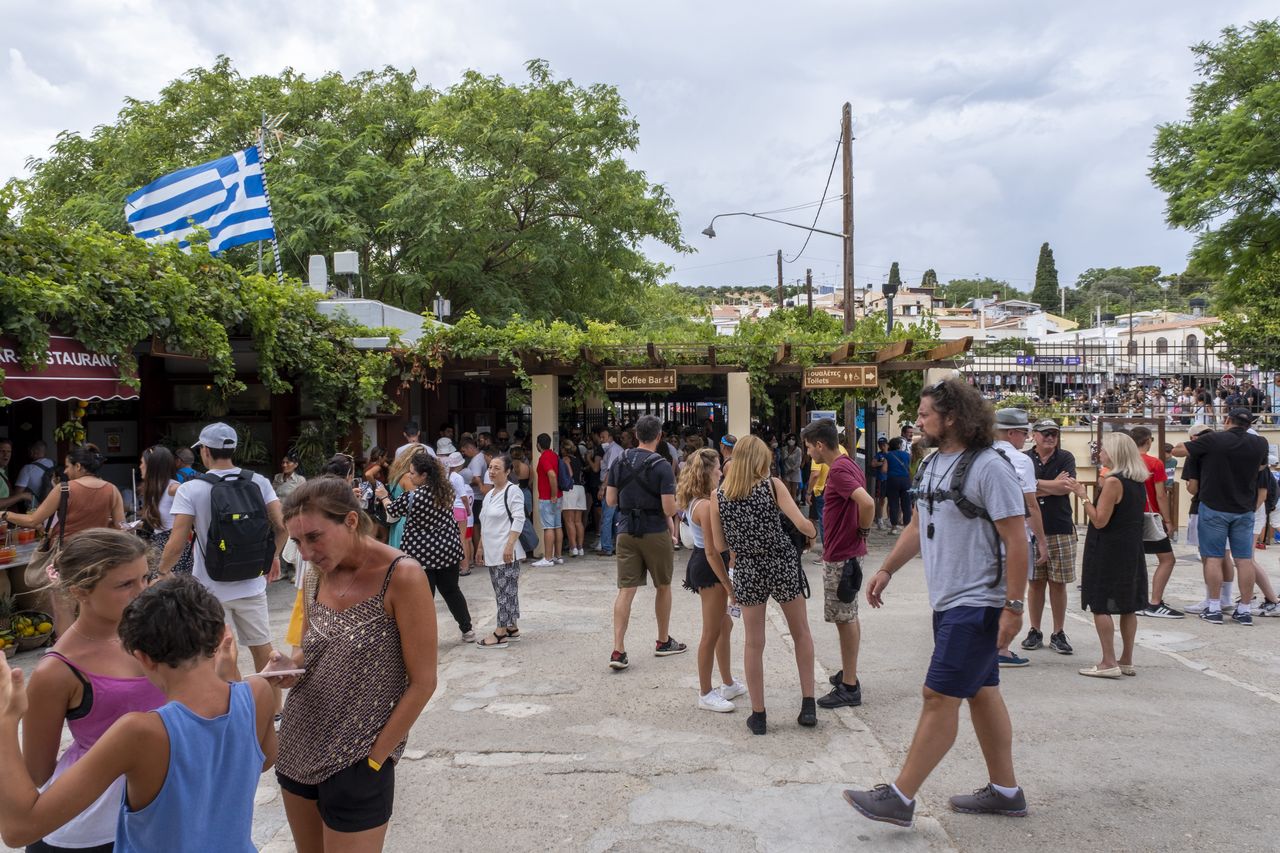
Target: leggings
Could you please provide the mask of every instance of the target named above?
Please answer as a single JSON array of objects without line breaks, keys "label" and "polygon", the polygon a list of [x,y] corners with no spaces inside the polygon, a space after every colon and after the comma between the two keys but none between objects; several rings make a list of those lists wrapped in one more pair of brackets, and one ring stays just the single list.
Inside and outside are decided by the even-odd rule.
[{"label": "leggings", "polygon": [[425,572],[434,597],[435,593],[438,589],[451,614],[464,634],[472,630],[472,623],[467,603],[465,598],[459,587],[459,572],[457,567],[442,569],[426,569]]},{"label": "leggings", "polygon": [[518,583],[520,568],[519,560],[508,564],[488,565],[488,569],[495,594],[497,609],[497,626],[502,627],[514,627],[519,617]]},{"label": "leggings", "polygon": [[911,522],[912,510],[910,492],[911,482],[909,478],[897,476],[888,478],[886,482],[886,493],[888,500],[888,509],[892,526],[905,526]]}]

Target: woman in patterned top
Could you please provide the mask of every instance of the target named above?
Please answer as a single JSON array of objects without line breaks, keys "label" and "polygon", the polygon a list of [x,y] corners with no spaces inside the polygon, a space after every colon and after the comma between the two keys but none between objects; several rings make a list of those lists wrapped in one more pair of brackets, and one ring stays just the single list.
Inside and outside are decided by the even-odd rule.
[{"label": "woman in patterned top", "polygon": [[724,571],[721,553],[732,550],[734,561],[732,580],[733,595],[742,610],[745,633],[744,667],[752,709],[746,725],[756,735],[766,734],[763,671],[766,603],[771,596],[780,605],[793,639],[802,693],[802,707],[797,721],[804,726],[816,726],[813,671],[814,651],[805,602],[807,588],[797,549],[783,529],[781,519],[784,514],[805,537],[812,538],[816,532],[813,523],[802,514],[782,480],[770,476],[771,452],[757,436],[746,436],[734,446],[733,463],[710,504],[708,532],[713,546],[703,552],[718,576]]},{"label": "woman in patterned top", "polygon": [[[408,475],[412,488],[387,505],[388,518],[403,517],[405,521],[401,549],[420,563],[425,570],[433,595],[438,588],[462,634],[462,641],[468,643],[476,640],[467,603],[459,587],[459,567],[464,557],[458,525],[453,513],[456,494],[443,465],[424,451],[413,454]],[[376,498],[383,501],[387,496],[386,489],[379,485],[376,491]]]},{"label": "woman in patterned top", "polygon": [[347,481],[325,475],[300,486],[285,502],[284,515],[289,534],[310,566],[306,585],[302,651],[291,660],[276,652],[268,669],[305,668],[303,675],[278,678],[281,687],[291,688],[283,711],[277,772],[295,845],[303,853],[344,849],[381,850],[394,798],[394,764],[403,753],[406,737],[436,688],[438,640],[433,594],[419,563],[372,537],[372,522],[361,510]]}]

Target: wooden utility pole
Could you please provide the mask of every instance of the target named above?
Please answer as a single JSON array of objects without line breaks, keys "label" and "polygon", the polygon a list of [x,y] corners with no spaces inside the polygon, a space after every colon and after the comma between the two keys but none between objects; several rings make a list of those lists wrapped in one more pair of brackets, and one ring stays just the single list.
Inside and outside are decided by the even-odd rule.
[{"label": "wooden utility pole", "polygon": [[806,288],[807,298],[808,316],[812,317],[813,313],[813,293],[812,272],[811,268],[806,268]]},{"label": "wooden utility pole", "polygon": [[782,250],[778,249],[776,254],[777,266],[777,285],[778,307],[780,310],[784,305],[783,265]]},{"label": "wooden utility pole", "polygon": [[[851,104],[847,102],[843,105],[841,127],[842,174],[843,243],[842,262],[843,272],[843,300],[844,330],[847,335],[854,330],[854,239],[852,153],[852,125]],[[844,407],[844,422],[846,433],[846,444],[852,457],[856,451],[856,397],[846,393]],[[868,438],[865,471],[870,472],[871,446]]]}]

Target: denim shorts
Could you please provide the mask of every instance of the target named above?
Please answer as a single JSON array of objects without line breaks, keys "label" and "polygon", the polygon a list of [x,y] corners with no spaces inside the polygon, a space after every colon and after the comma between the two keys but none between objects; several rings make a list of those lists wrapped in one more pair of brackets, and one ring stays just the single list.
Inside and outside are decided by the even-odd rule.
[{"label": "denim shorts", "polygon": [[1001,607],[958,606],[947,610],[933,612],[933,629],[935,646],[925,682],[927,688],[946,696],[967,699],[972,698],[984,687],[999,686],[998,652],[997,647]]},{"label": "denim shorts", "polygon": [[1224,558],[1228,544],[1234,558],[1252,559],[1254,543],[1254,512],[1234,513],[1219,512],[1209,507],[1202,502],[1199,508],[1197,527],[1199,553],[1202,558]]},{"label": "denim shorts", "polygon": [[561,528],[562,524],[561,519],[561,502],[558,498],[557,500],[539,500],[538,504],[539,510],[539,516],[542,529],[556,529]]}]

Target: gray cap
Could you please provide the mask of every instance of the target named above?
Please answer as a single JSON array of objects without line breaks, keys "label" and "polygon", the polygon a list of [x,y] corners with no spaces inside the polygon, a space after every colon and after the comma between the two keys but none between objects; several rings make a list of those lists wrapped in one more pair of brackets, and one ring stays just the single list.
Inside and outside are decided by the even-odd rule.
[{"label": "gray cap", "polygon": [[1028,416],[1025,410],[1018,408],[1002,408],[995,411],[995,424],[997,429],[1010,429],[1027,428],[1029,424]]},{"label": "gray cap", "polygon": [[236,431],[230,426],[224,423],[219,422],[208,425],[201,430],[197,442],[192,445],[193,448],[203,446],[212,450],[233,449],[237,447],[238,439]]},{"label": "gray cap", "polygon": [[1033,428],[1033,431],[1042,433],[1052,431],[1060,431],[1060,427],[1058,423],[1052,419],[1046,418],[1036,422]]}]

